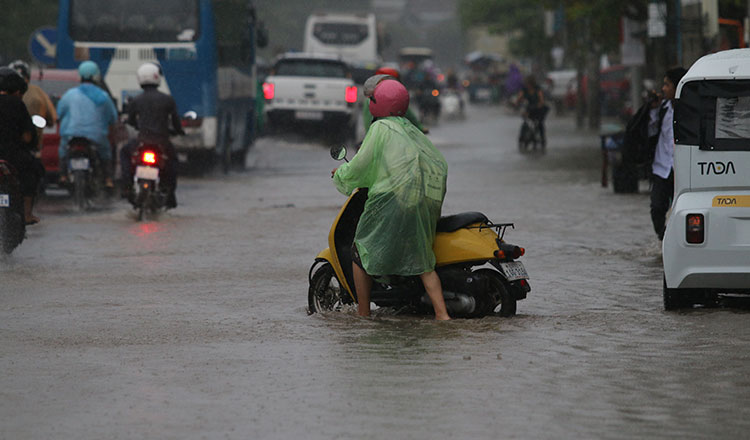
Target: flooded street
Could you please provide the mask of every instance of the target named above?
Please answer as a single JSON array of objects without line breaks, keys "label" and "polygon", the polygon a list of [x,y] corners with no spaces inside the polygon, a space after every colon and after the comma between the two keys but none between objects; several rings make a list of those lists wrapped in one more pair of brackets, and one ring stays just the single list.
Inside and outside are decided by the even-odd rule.
[{"label": "flooded street", "polygon": [[372,319],[359,319],[353,312],[307,315],[308,270],[318,252],[327,246],[328,231],[344,199],[333,186],[327,145],[298,136],[259,139],[248,157],[248,171],[180,180],[178,209],[150,222],[136,223],[127,204],[118,200],[105,209],[83,214],[73,213],[72,202],[58,195],[42,202],[38,210],[43,223],[29,229],[28,240],[0,263],[0,439],[76,438],[245,439],[507,438],[530,439],[591,438],[742,438],[750,428],[750,327],[744,307],[671,313],[663,312],[661,252],[651,225],[648,194],[622,195],[601,187],[598,136],[575,131],[571,117],[549,119],[547,155],[519,155],[515,141],[521,118],[496,107],[473,107],[465,121],[444,121],[429,134],[449,163],[448,190],[442,214],[481,210],[495,222],[515,222],[504,238],[526,248],[525,263],[532,289],[514,317],[435,322],[427,317],[399,316],[378,310]]}]

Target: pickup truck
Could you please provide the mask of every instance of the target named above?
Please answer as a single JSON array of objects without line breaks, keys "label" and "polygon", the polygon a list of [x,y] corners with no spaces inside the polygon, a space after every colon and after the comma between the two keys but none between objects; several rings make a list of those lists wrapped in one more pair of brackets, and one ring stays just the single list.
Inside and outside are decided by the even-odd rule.
[{"label": "pickup truck", "polygon": [[265,100],[264,113],[267,132],[285,131],[293,125],[307,125],[322,126],[330,133],[345,141],[355,139],[358,115],[358,90],[351,76],[349,65],[337,56],[305,53],[287,53],[277,59],[263,85],[263,92]]}]

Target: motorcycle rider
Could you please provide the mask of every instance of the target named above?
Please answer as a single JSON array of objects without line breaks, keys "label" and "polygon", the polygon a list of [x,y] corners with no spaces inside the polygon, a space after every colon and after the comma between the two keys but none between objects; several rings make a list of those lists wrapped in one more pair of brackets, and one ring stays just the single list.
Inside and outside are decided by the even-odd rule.
[{"label": "motorcycle rider", "polygon": [[[374,76],[369,79],[364,85],[363,93],[365,97],[370,97],[376,85],[381,81],[388,78],[398,80],[400,81],[400,76],[397,69],[386,67],[381,67],[376,71]],[[424,127],[415,113],[409,107],[404,116],[425,134],[430,131]],[[364,128],[366,133],[373,121],[373,117],[369,109],[369,105],[363,105],[362,115]]]},{"label": "motorcycle rider", "polygon": [[542,151],[546,146],[546,132],[544,123],[549,107],[545,104],[543,91],[538,85],[534,76],[530,75],[525,78],[524,84],[517,97],[518,103],[527,105],[524,112],[529,118],[537,122],[542,144]]},{"label": "motorcycle rider", "polygon": [[373,275],[420,276],[434,308],[437,320],[449,320],[439,277],[434,270],[436,259],[432,248],[446,187],[447,165],[442,155],[422,132],[404,117],[409,104],[409,93],[401,83],[390,78],[379,82],[370,97],[369,110],[375,118],[359,150],[351,161],[333,170],[332,177],[338,190],[347,195],[357,188],[368,188],[368,198],[356,230],[352,251],[354,280],[358,299],[358,312],[360,316],[370,316],[370,296]]},{"label": "motorcycle rider", "polygon": [[[28,89],[23,96],[23,101],[30,115],[38,115],[44,117],[46,121],[46,128],[53,127],[57,119],[57,114],[54,106],[48,95],[38,86],[34,84],[30,84],[30,68],[28,64],[22,60],[17,60],[9,64],[9,67],[15,70],[23,77],[27,84]],[[43,128],[36,128],[38,138],[37,151],[41,152]]]},{"label": "motorcycle rider", "polygon": [[130,159],[135,149],[140,142],[153,143],[161,146],[167,158],[167,163],[160,178],[168,192],[166,203],[166,208],[175,208],[177,204],[175,193],[177,182],[177,173],[178,161],[176,151],[169,138],[171,133],[184,135],[174,98],[157,90],[161,80],[161,70],[159,66],[153,63],[145,63],[138,68],[136,75],[143,92],[131,100],[128,105],[128,117],[127,122],[139,131],[137,139],[130,142],[123,147],[120,153],[120,158],[122,177],[122,194],[126,199],[130,196],[133,172],[132,164]]},{"label": "motorcycle rider", "polygon": [[24,217],[27,225],[38,223],[40,219],[32,214],[33,200],[43,176],[30,150],[36,145],[35,136],[36,132],[30,116],[22,100],[23,95],[27,89],[27,85],[24,79],[13,69],[3,66],[0,70],[0,158],[9,162],[17,171],[24,200]]},{"label": "motorcycle rider", "polygon": [[100,76],[99,67],[93,61],[86,61],[80,64],[78,71],[81,79],[80,85],[67,91],[58,102],[57,111],[60,122],[60,129],[61,141],[59,150],[61,179],[59,183],[67,183],[67,162],[68,142],[74,137],[84,137],[91,141],[95,147],[101,162],[105,181],[105,185],[108,189],[113,188],[112,173],[112,153],[108,137],[110,131],[117,122],[118,115],[115,106],[107,93],[95,84]]}]

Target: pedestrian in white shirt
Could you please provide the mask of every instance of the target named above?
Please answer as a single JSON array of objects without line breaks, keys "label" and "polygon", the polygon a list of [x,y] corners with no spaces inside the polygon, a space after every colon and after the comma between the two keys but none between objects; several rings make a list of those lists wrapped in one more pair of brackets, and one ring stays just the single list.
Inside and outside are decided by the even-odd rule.
[{"label": "pedestrian in white shirt", "polygon": [[673,107],[677,85],[687,71],[681,67],[676,67],[668,70],[665,75],[662,86],[663,100],[659,108],[651,112],[650,129],[659,131],[652,164],[652,184],[650,206],[653,226],[659,240],[663,240],[667,213],[672,203],[674,188],[674,146],[673,117],[674,111]]}]

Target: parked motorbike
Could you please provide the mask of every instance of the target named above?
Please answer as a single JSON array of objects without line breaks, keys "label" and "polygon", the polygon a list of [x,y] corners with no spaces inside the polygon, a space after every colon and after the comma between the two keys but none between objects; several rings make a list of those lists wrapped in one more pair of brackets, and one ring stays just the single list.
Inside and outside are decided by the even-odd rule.
[{"label": "parked motorbike", "polygon": [[[475,318],[490,315],[511,316],[516,314],[518,300],[524,299],[530,291],[529,277],[523,263],[516,260],[525,254],[525,250],[504,240],[506,230],[515,226],[511,223],[495,224],[480,212],[468,212],[440,218],[433,248],[436,258],[436,271],[440,278],[448,311],[451,316],[457,318]],[[360,189],[353,192],[342,208],[329,233],[329,247],[318,254],[310,270],[308,299],[309,313],[340,310],[346,305],[357,303],[357,297],[353,282],[351,249],[357,225],[367,199],[367,189]],[[404,311],[420,314],[432,314],[433,308],[419,276],[390,276],[374,278],[370,300],[380,307],[391,307]],[[330,152],[334,159],[345,160],[346,148],[334,147]]]},{"label": "parked motorbike", "polygon": [[86,210],[90,204],[90,201],[99,194],[103,177],[99,158],[94,145],[90,140],[84,137],[73,137],[68,143],[68,168],[67,172],[68,176],[68,190],[73,197],[75,206],[82,211]]},{"label": "parked motorbike", "polygon": [[[24,212],[24,201],[17,172],[13,166],[8,162],[4,160],[0,160],[0,250],[8,255],[24,240],[25,236],[26,226]],[[46,119],[38,115],[32,117],[33,124],[39,128],[44,128],[46,125]]]},{"label": "parked motorbike", "polygon": [[161,145],[141,142],[135,150],[131,158],[131,163],[135,171],[133,175],[133,184],[130,201],[136,211],[138,221],[143,220],[145,212],[154,215],[164,208],[168,195],[165,189],[160,186],[161,181],[160,176],[167,163],[167,158]]}]

